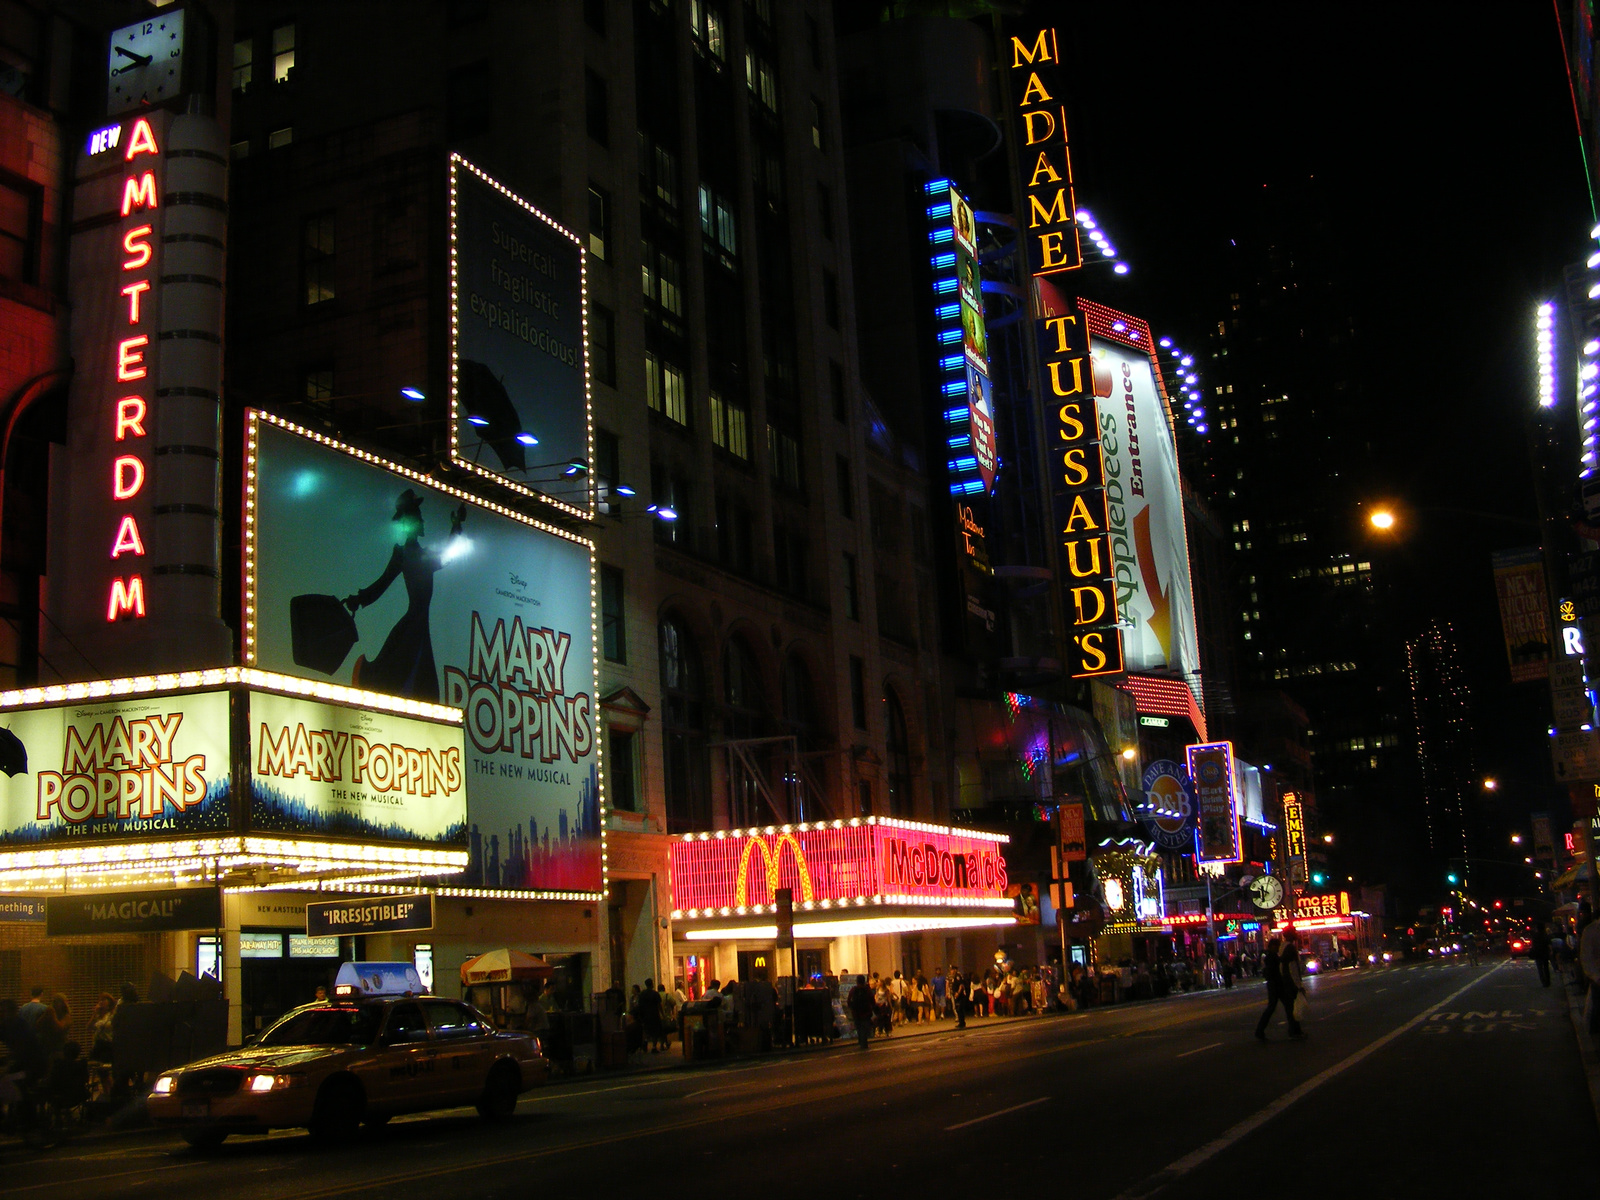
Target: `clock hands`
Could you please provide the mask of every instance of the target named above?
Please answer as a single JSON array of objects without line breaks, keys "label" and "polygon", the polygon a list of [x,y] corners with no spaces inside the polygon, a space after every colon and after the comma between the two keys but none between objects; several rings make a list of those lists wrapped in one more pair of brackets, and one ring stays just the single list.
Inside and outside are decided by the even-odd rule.
[{"label": "clock hands", "polygon": [[121,70],[130,70],[134,67],[148,65],[153,61],[151,56],[138,54],[121,46],[114,47],[116,52],[135,61],[131,65]]}]

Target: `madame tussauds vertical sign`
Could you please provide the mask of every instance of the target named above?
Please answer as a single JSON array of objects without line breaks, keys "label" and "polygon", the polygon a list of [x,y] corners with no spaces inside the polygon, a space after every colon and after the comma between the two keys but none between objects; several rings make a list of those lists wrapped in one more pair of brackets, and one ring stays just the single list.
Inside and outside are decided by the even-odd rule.
[{"label": "madame tussauds vertical sign", "polygon": [[[463,709],[465,733],[461,764],[465,782],[469,867],[462,886],[594,894],[601,889],[600,764],[596,717],[591,546],[584,540],[298,431],[259,413],[250,415],[246,484],[255,515],[247,527],[245,653],[250,666]],[[414,814],[404,804],[396,814],[397,836],[450,837],[443,816],[415,829],[402,829]],[[287,721],[270,724],[267,740],[281,737]],[[388,821],[369,805],[362,820]],[[346,750],[348,770],[355,768],[353,739]]]}]

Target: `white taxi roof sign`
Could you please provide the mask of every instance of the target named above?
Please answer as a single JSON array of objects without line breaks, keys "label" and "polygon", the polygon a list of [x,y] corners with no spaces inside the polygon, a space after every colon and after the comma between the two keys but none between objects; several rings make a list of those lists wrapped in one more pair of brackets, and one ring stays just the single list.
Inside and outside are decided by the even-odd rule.
[{"label": "white taxi roof sign", "polygon": [[426,994],[416,967],[410,962],[346,962],[340,966],[335,982],[335,996],[375,997]]}]

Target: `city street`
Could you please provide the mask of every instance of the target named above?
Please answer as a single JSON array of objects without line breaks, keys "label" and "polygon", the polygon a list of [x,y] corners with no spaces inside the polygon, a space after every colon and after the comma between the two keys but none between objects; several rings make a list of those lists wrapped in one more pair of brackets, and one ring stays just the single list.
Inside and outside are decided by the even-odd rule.
[{"label": "city street", "polygon": [[212,1155],[197,1154],[164,1133],[77,1142],[36,1157],[8,1150],[0,1195],[77,1197],[223,1194],[239,1200],[375,1195],[419,1184],[431,1193],[488,1197],[588,1193],[608,1181],[657,1194],[714,1194],[755,1183],[769,1194],[864,1196],[1063,1183],[1074,1197],[1212,1197],[1277,1178],[1297,1196],[1348,1196],[1356,1186],[1406,1196],[1480,1195],[1525,1180],[1571,1195],[1592,1194],[1596,1117],[1560,988],[1541,989],[1531,962],[1494,960],[1478,968],[1462,963],[1416,964],[1315,979],[1308,1039],[1291,1043],[1279,1019],[1266,1046],[1250,1036],[1262,993],[1260,983],[1120,1009],[982,1024],[971,1031],[877,1041],[865,1055],[854,1047],[697,1069],[587,1079],[529,1094],[504,1125],[485,1127],[466,1111],[396,1121],[343,1148],[317,1151],[299,1131],[231,1140]]}]

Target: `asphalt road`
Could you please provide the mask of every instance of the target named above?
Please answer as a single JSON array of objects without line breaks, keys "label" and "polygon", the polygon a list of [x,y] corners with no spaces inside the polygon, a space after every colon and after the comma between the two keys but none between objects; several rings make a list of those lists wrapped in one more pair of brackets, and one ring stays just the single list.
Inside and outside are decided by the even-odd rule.
[{"label": "asphalt road", "polygon": [[1553,1187],[1557,1196],[1600,1193],[1600,1135],[1566,1007],[1557,989],[1540,989],[1531,963],[1498,961],[1477,967],[1456,963],[1353,972],[1315,980],[1307,1039],[1291,1043],[1280,1022],[1265,1046],[1252,1038],[1261,985],[1081,1014],[992,1022],[965,1032],[875,1042],[866,1054],[854,1048],[553,1086],[525,1096],[513,1120],[487,1127],[465,1111],[397,1120],[340,1149],[318,1150],[299,1132],[231,1139],[216,1153],[198,1154],[165,1134],[71,1143],[36,1157],[12,1152],[0,1161],[0,1196],[226,1197],[230,1200],[301,1200],[427,1192],[483,1198],[641,1190],[652,1195],[721,1195],[752,1187],[772,1196],[881,1197],[886,1194],[1013,1194],[1018,1187],[1059,1186],[1075,1198],[1213,1197],[1261,1190],[1304,1198],[1370,1193],[1411,1197],[1496,1195],[1513,1182]]}]

